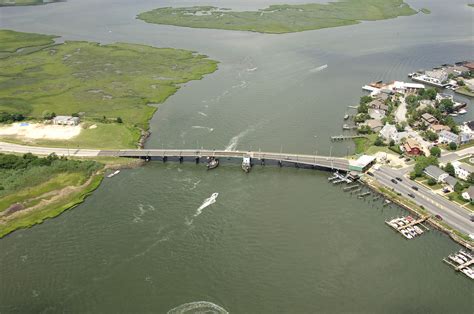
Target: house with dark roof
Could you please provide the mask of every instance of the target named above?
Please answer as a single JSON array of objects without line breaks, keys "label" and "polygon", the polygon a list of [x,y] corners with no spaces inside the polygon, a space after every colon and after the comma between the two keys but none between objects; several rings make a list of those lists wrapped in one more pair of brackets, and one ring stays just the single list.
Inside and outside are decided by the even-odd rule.
[{"label": "house with dark roof", "polygon": [[432,165],[430,165],[424,169],[424,174],[431,178],[435,179],[438,182],[445,182],[445,180],[448,176],[449,178],[449,174],[445,172],[441,169],[439,167]]},{"label": "house with dark roof", "polygon": [[432,115],[428,113],[423,113],[421,117],[422,121],[429,125],[433,124],[438,123],[438,120]]}]

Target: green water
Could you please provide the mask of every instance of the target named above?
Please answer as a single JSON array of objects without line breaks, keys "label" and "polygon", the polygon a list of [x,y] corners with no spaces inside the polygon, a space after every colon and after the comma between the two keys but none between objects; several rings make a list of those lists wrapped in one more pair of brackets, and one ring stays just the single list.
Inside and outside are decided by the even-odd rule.
[{"label": "green water", "polygon": [[[369,198],[362,200],[327,182],[328,173],[299,169],[256,166],[248,176],[235,164],[225,164],[213,171],[206,171],[203,165],[152,162],[141,168],[123,171],[116,177],[105,180],[98,190],[81,205],[41,225],[14,233],[0,241],[0,313],[56,312],[133,313],[164,313],[183,304],[202,301],[212,302],[231,313],[334,313],[349,312],[372,313],[472,313],[473,307],[473,282],[443,263],[442,259],[460,247],[438,231],[431,231],[412,241],[405,240],[384,224],[385,219],[406,213],[401,209]],[[197,50],[221,62],[219,70],[201,81],[188,83],[162,106],[152,121],[152,136],[147,145],[151,147],[193,147],[255,149],[309,153],[314,151],[344,155],[354,149],[349,143],[331,144],[328,136],[341,133],[342,115],[362,95],[361,86],[372,80],[406,79],[406,72],[473,57],[472,31],[473,11],[461,1],[410,1],[411,6],[430,8],[432,14],[368,23],[342,28],[275,36],[249,33],[189,29],[145,24],[132,18],[139,12],[173,2],[155,1],[100,1],[84,0],[34,7],[0,9],[0,27],[61,35],[68,39],[132,42]],[[199,211],[200,205],[214,193],[219,193],[215,202]],[[243,1],[230,1],[229,7],[246,9],[252,5]],[[258,1],[251,4],[262,8],[270,2]]]}]

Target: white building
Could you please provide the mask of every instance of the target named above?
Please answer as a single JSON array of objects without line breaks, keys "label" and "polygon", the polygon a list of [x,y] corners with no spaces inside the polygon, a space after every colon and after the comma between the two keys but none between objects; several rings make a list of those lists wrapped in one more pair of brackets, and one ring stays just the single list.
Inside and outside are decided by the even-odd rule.
[{"label": "white building", "polygon": [[432,71],[427,71],[426,70],[425,75],[432,80],[430,81],[434,83],[440,84],[444,83],[448,78],[448,74],[446,71],[442,70],[434,70]]},{"label": "white building", "polygon": [[451,163],[453,166],[455,170],[455,173],[457,177],[463,180],[467,180],[469,176],[473,171],[474,173],[474,167],[471,166],[467,164],[459,162],[460,161],[455,161]]},{"label": "white building", "polygon": [[384,140],[389,141],[393,140],[396,144],[400,144],[403,138],[408,138],[409,133],[404,131],[402,132],[398,132],[395,126],[387,123],[380,131],[379,134]]},{"label": "white building", "polygon": [[78,125],[80,121],[79,117],[65,116],[57,116],[53,118],[53,124],[58,125],[68,125],[72,126],[74,125]]}]

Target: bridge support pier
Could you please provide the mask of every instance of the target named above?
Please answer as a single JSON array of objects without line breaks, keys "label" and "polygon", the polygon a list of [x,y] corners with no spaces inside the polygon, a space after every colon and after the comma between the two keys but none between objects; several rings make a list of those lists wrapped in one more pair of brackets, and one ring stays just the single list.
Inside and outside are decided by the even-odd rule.
[{"label": "bridge support pier", "polygon": [[299,168],[299,164],[297,163],[295,163],[295,168]]},{"label": "bridge support pier", "polygon": [[278,165],[280,168],[284,165],[282,165],[282,161],[280,161],[282,160],[278,161]]},{"label": "bridge support pier", "polygon": [[200,158],[198,157],[195,158],[195,163],[198,164],[199,164],[200,160]]},{"label": "bridge support pier", "polygon": [[183,158],[181,155],[179,158],[179,163],[182,164],[183,162]]},{"label": "bridge support pier", "polygon": [[163,159],[163,163],[166,163],[168,158],[167,156],[163,156],[162,161]]},{"label": "bridge support pier", "polygon": [[261,159],[261,165],[264,166],[265,166],[265,159]]}]

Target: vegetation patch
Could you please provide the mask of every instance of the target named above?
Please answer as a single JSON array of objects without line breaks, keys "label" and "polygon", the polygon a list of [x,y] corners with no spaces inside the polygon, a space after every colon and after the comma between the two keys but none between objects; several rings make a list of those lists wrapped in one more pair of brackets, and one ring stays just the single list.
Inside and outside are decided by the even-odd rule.
[{"label": "vegetation patch", "polygon": [[63,1],[65,0],[0,0],[0,6],[21,6],[36,5],[40,5],[57,2]]},{"label": "vegetation patch", "polygon": [[330,2],[326,4],[272,5],[267,8],[256,11],[233,11],[210,6],[201,6],[174,8],[168,7],[160,8],[139,14],[138,18],[149,23],[162,24],[198,28],[206,28],[232,30],[251,31],[265,33],[287,33],[357,24],[361,21],[370,21],[387,19],[416,14],[414,10],[401,0],[343,0],[345,1]]},{"label": "vegetation patch", "polygon": [[[69,42],[51,46],[52,36],[29,34],[0,30],[1,47],[10,47],[6,51],[10,53],[36,40],[36,47],[44,48],[28,54],[12,55],[0,60],[0,113],[21,114],[27,118],[40,120],[51,117],[53,113],[59,115],[77,115],[90,126],[96,124],[97,128],[86,128],[79,137],[68,141],[70,146],[98,148],[127,148],[136,146],[142,131],[148,129],[148,121],[156,110],[156,106],[149,105],[161,103],[178,90],[180,85],[189,81],[200,79],[206,74],[214,72],[217,68],[217,62],[210,60],[205,56],[190,51],[120,43],[107,45],[88,42]],[[65,146],[65,143],[56,143],[40,141],[33,144]]]},{"label": "vegetation patch", "polygon": [[51,155],[42,159],[31,154],[19,155],[12,155],[0,154],[0,238],[19,228],[29,227],[51,217],[57,216],[65,210],[79,203],[92,191],[97,188],[103,177],[101,171],[104,165],[94,161],[70,160]]},{"label": "vegetation patch", "polygon": [[420,11],[421,12],[425,14],[430,14],[431,12],[429,9],[425,8],[421,8]]}]

